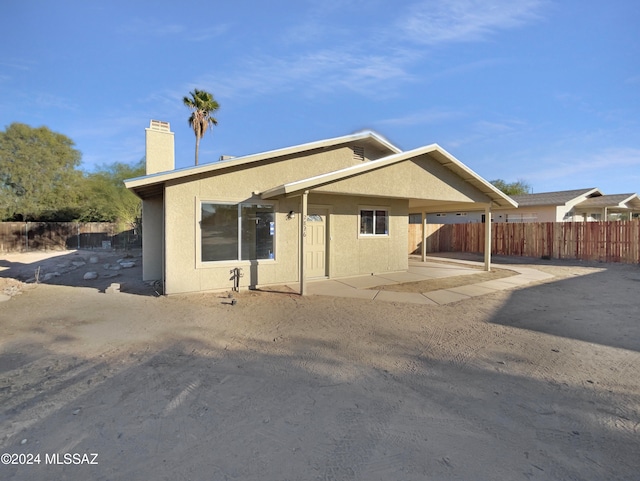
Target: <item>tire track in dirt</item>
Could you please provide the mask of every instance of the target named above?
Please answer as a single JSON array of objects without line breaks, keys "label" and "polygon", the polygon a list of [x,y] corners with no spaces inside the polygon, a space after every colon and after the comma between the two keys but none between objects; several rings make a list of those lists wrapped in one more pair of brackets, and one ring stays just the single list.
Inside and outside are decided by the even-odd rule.
[{"label": "tire track in dirt", "polygon": [[[3,434],[0,446],[8,446],[15,435],[32,426],[53,413],[67,406],[76,399],[92,391],[105,382],[129,368],[134,361],[131,357],[125,360],[120,358],[120,348],[101,353],[96,359],[79,361],[73,359],[65,363],[60,363],[57,357],[50,355],[38,359],[20,368],[20,376],[29,379],[39,379],[43,370],[50,373],[46,378],[34,385],[25,384],[18,387],[18,390],[2,398],[2,412],[0,416],[0,430]],[[75,406],[73,414],[78,413],[82,406]],[[47,371],[46,367],[56,366]]]},{"label": "tire track in dirt", "polygon": [[389,441],[386,429],[393,414],[397,412],[399,407],[397,404],[390,405],[386,404],[375,403],[370,407],[351,409],[339,413],[337,420],[338,424],[343,427],[344,434],[338,438],[333,440],[333,447],[326,457],[321,470],[322,474],[316,479],[324,481],[335,481],[348,480],[360,478],[364,471],[372,472],[372,469],[379,472],[393,470],[402,461],[399,455],[375,459],[375,465],[371,467],[371,461],[377,446],[385,441]]}]

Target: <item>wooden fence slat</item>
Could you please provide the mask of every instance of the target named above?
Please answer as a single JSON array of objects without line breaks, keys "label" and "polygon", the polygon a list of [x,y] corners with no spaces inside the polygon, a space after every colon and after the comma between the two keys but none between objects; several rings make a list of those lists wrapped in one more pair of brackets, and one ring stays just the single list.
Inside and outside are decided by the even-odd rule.
[{"label": "wooden fence slat", "polygon": [[113,248],[141,247],[141,236],[115,223],[89,223],[55,222],[48,223],[42,222],[0,222],[0,253],[31,250],[58,250],[84,248],[103,248],[103,242],[109,242]]},{"label": "wooden fence slat", "polygon": [[[492,254],[510,256],[546,257],[560,259],[632,263],[640,263],[640,219],[628,221],[574,222],[540,223],[492,223]],[[482,253],[484,249],[484,223],[470,223],[468,224],[427,224],[427,252],[461,252]],[[409,224],[409,252],[419,253],[421,248],[421,226],[417,224]]]}]

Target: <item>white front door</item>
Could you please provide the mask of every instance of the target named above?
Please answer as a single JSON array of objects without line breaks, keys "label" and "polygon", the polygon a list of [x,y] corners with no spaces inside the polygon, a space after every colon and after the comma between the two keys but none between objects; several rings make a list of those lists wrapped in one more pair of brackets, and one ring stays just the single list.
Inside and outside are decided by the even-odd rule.
[{"label": "white front door", "polygon": [[311,205],[308,211],[306,227],[305,250],[305,270],[307,278],[319,277],[323,277],[327,275],[327,264],[326,260],[327,242],[327,209],[314,209]]}]

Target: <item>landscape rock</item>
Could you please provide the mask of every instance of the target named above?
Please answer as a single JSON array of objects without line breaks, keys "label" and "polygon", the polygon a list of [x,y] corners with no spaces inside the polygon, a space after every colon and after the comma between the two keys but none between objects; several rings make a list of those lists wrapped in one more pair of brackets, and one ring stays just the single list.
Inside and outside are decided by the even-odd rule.
[{"label": "landscape rock", "polygon": [[98,278],[98,273],[93,271],[88,271],[90,272],[85,273],[83,277],[84,280],[93,280]]},{"label": "landscape rock", "polygon": [[93,264],[97,264],[99,260],[98,256],[93,255],[95,256],[90,256],[89,261],[89,263]]}]

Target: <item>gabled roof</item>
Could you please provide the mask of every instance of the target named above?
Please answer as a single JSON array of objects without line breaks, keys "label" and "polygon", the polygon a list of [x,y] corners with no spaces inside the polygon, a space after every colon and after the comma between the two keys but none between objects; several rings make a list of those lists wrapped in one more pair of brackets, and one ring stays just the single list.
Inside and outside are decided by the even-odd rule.
[{"label": "gabled roof", "polygon": [[153,186],[160,186],[168,181],[213,172],[220,170],[268,160],[280,157],[349,143],[357,141],[365,141],[373,143],[381,150],[394,154],[402,151],[378,134],[371,131],[363,131],[354,134],[317,141],[235,158],[228,160],[204,164],[197,166],[177,169],[125,180],[125,186],[141,197],[146,197],[152,194],[159,193]]},{"label": "gabled roof", "polygon": [[640,199],[637,194],[633,193],[629,194],[624,194],[604,195],[587,199],[576,205],[576,208],[582,209],[585,208],[612,208],[633,209],[635,210],[640,209]]},{"label": "gabled roof", "polygon": [[594,195],[599,197],[603,194],[596,188],[584,188],[580,189],[551,192],[528,194],[516,195],[510,196],[518,203],[518,207],[549,206],[553,206],[564,205],[571,201],[581,197]]},{"label": "gabled roof", "polygon": [[517,207],[517,203],[508,196],[470,169],[437,144],[433,144],[405,152],[402,152],[379,159],[304,179],[274,187],[262,193],[262,198],[267,199],[285,195],[293,195],[344,179],[388,166],[427,154],[433,159],[490,198],[492,202],[502,207]]}]

